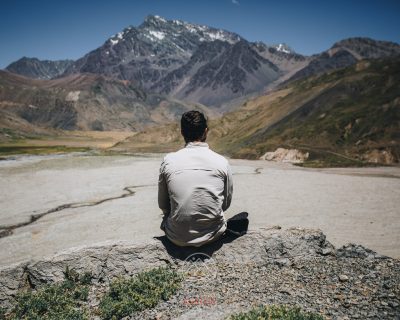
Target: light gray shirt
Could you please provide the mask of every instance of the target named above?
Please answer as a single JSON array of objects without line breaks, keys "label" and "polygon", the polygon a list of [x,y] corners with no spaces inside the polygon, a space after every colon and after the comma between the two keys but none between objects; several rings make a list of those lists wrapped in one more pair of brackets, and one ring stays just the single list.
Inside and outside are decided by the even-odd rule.
[{"label": "light gray shirt", "polygon": [[219,238],[226,229],[226,221],[223,213],[230,205],[232,197],[233,187],[231,170],[228,161],[222,156],[210,150],[207,143],[190,142],[182,150],[166,155],[161,165],[158,186],[158,203],[164,214],[163,221],[161,227],[165,232],[167,237],[174,243],[181,246],[200,246]]}]

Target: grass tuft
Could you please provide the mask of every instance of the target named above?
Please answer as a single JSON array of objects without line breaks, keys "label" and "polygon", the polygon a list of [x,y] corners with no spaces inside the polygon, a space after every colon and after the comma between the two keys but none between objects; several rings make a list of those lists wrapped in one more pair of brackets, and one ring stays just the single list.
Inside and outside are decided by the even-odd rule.
[{"label": "grass tuft", "polygon": [[133,312],[151,308],[157,305],[159,301],[168,299],[179,289],[182,276],[169,268],[163,267],[159,267],[146,272],[140,273],[134,277],[127,279],[119,278],[112,282],[108,293],[103,298],[100,304],[100,314],[103,319],[120,319],[133,313]]},{"label": "grass tuft", "polygon": [[274,305],[270,306],[262,306],[254,308],[247,312],[235,314],[227,318],[230,320],[278,320],[324,320],[323,316],[315,313],[304,312],[298,307],[290,307],[282,305]]},{"label": "grass tuft", "polygon": [[5,156],[10,155],[25,154],[32,155],[55,154],[61,153],[78,152],[85,152],[90,150],[90,148],[79,147],[53,146],[28,146],[6,145],[0,145],[0,154]]},{"label": "grass tuft", "polygon": [[90,284],[91,276],[88,272],[81,276],[76,272],[67,268],[65,272],[65,279],[63,282],[44,286],[36,291],[31,291],[19,293],[16,298],[16,304],[9,314],[3,314],[3,319],[11,320],[24,319],[35,319],[56,320],[60,319],[71,320],[82,320],[89,319],[88,310],[82,305],[87,301],[89,292],[88,284]]}]

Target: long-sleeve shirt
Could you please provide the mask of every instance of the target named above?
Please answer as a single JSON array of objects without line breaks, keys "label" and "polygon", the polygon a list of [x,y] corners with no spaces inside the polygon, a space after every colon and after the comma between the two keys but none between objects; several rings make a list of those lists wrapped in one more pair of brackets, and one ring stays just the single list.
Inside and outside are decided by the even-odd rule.
[{"label": "long-sleeve shirt", "polygon": [[210,150],[207,143],[190,142],[182,150],[166,155],[161,165],[158,186],[158,204],[164,215],[161,227],[165,232],[167,237],[174,243],[181,246],[199,246],[217,239],[226,231],[226,220],[223,213],[230,206],[233,189],[232,174],[228,161],[222,156]]}]

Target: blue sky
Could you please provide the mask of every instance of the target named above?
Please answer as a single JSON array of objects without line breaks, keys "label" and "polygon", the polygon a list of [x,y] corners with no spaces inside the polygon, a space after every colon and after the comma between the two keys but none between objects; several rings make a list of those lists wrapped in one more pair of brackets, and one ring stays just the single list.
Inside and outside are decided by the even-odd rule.
[{"label": "blue sky", "polygon": [[285,42],[299,53],[310,55],[328,49],[334,42],[348,37],[363,36],[400,43],[400,0],[297,0],[133,0],[0,0],[0,68],[4,68],[10,63],[24,56],[46,59],[76,59],[99,46],[109,37],[129,25],[138,26],[148,14],[157,14],[168,19],[180,19],[195,23],[204,24],[225,29],[239,34],[250,41],[262,41],[268,44]]}]

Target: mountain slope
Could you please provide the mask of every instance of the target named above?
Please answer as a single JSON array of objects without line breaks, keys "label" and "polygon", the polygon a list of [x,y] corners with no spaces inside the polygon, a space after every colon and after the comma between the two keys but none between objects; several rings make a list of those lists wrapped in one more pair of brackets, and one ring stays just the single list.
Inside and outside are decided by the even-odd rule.
[{"label": "mountain slope", "polygon": [[[303,149],[311,152],[311,160],[327,159],[327,155],[337,153],[351,159],[384,162],[400,162],[400,58],[380,60],[362,61],[351,67],[320,76],[312,77],[289,84],[284,88],[248,101],[236,111],[226,114],[221,118],[210,122],[209,142],[215,150],[234,157],[256,159],[268,151],[273,151],[280,146]],[[163,143],[165,150],[172,150],[182,145],[178,124],[164,127],[162,137],[151,131],[135,136],[135,141],[128,139],[125,143],[118,146],[119,149],[135,150],[140,144],[140,150],[150,151],[155,140],[151,137],[157,137],[159,143]],[[383,154],[387,155],[386,159],[381,158]]]},{"label": "mountain slope", "polygon": [[151,88],[163,93],[170,94],[180,99],[191,101],[197,101],[204,104],[214,106],[218,106],[224,102],[241,96],[261,90],[269,83],[277,79],[280,75],[279,68],[269,61],[258,54],[248,42],[243,40],[231,45],[218,41],[211,43],[204,43],[193,55],[188,63],[170,73]]},{"label": "mountain slope", "polygon": [[0,112],[1,116],[0,127],[28,131],[34,126],[45,128],[51,128],[73,130],[130,130],[134,131],[142,129],[149,125],[162,124],[177,119],[182,112],[196,107],[212,115],[205,106],[185,104],[175,100],[166,99],[162,96],[154,94],[148,94],[137,88],[129,81],[110,79],[100,75],[86,74],[73,75],[55,80],[33,80],[2,71],[0,71]]},{"label": "mountain slope", "polygon": [[[379,154],[390,154],[391,161],[399,162],[400,155],[400,57],[395,59],[371,61],[361,61],[357,65],[326,75],[306,79],[289,86],[287,90],[291,90],[290,94],[267,107],[266,111],[272,113],[280,109],[288,103],[294,107],[291,111],[271,121],[271,115],[263,119],[263,126],[251,131],[244,137],[230,145],[225,144],[236,137],[236,132],[228,133],[217,142],[225,151],[240,157],[258,157],[267,151],[273,151],[280,146],[285,146],[314,151],[327,151],[336,152],[356,159],[377,161],[381,159]],[[259,121],[260,115],[258,111],[246,121],[247,128],[254,121]],[[295,97],[300,97],[307,94],[308,99],[290,102]]]},{"label": "mountain slope", "polygon": [[307,77],[350,66],[363,59],[376,59],[400,55],[400,45],[392,42],[384,41],[379,41],[367,38],[359,38],[349,38],[336,43],[328,50],[320,54],[314,56],[306,67],[300,70],[288,80],[291,81]]},{"label": "mountain slope", "polygon": [[40,60],[36,58],[30,58],[24,57],[8,65],[6,68],[7,71],[27,77],[34,79],[51,79],[59,76],[64,73],[67,68],[73,64],[73,60],[60,60],[56,61],[44,60]]}]

